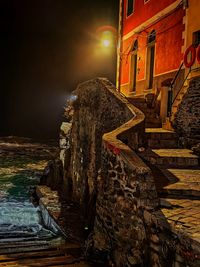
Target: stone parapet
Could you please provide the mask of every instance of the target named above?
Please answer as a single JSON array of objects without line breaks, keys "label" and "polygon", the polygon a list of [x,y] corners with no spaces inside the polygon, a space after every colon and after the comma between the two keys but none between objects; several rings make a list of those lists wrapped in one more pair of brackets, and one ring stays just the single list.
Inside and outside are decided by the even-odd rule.
[{"label": "stone parapet", "polygon": [[[170,267],[175,266],[184,267],[188,264],[192,266],[192,261],[184,258],[185,253],[192,255],[192,246],[183,245],[183,238],[178,236],[163,213],[160,207],[160,201],[157,195],[154,178],[150,169],[138,155],[142,155],[145,143],[145,117],[142,112],[120,95],[109,81],[105,79],[99,78],[81,84],[73,93],[74,95],[72,125],[70,133],[66,138],[69,150],[69,156],[64,158],[64,172],[66,192],[73,202],[80,204],[82,227],[85,231],[86,239],[85,254],[103,261],[110,266],[123,267]],[[198,250],[194,255],[198,255]]]},{"label": "stone parapet", "polygon": [[[71,157],[69,169],[72,188],[71,189],[73,200],[78,201],[83,204],[85,212],[84,216],[87,218],[91,216],[86,213],[90,210],[89,206],[95,205],[95,200],[97,191],[97,181],[98,171],[101,167],[101,160],[102,136],[107,132],[112,131],[131,119],[133,115],[131,109],[127,107],[124,101],[126,101],[127,105],[130,105],[120,94],[116,92],[115,88],[107,79],[98,79],[89,81],[78,86],[77,90],[72,93],[77,96],[73,104],[74,112],[72,122],[71,136],[70,145]],[[131,147],[142,145],[142,139],[144,132],[144,128],[141,130],[139,135],[134,135],[129,132],[129,127],[127,127],[126,132],[123,136],[124,142],[128,142]],[[123,131],[125,132],[125,127]]]},{"label": "stone parapet", "polygon": [[[136,151],[143,145],[144,123],[145,118],[143,113],[123,98],[122,101],[126,108],[130,110],[132,115],[130,119],[112,131],[103,135],[101,169],[98,178],[98,190],[96,208],[97,214],[94,227],[94,249],[112,254],[112,259],[116,266],[146,266],[151,261],[150,250],[150,240],[152,223],[155,211],[158,206],[159,202],[156,191],[153,177],[150,170],[141,159],[137,156]],[[116,92],[113,96],[120,98]]]}]

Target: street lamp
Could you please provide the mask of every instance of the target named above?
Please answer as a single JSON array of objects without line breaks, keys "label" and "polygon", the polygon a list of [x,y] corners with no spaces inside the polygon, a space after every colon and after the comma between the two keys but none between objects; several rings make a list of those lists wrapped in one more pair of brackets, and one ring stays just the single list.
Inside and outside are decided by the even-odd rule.
[{"label": "street lamp", "polygon": [[100,27],[97,30],[97,36],[99,41],[102,48],[115,48],[116,46],[116,44],[117,32],[115,28],[109,25],[104,26]]},{"label": "street lamp", "polygon": [[103,33],[102,31],[101,38],[101,44],[103,47],[108,48],[112,46],[113,44],[114,46],[114,40],[113,40],[114,38],[113,33],[110,31],[104,31]]},{"label": "street lamp", "polygon": [[102,45],[105,47],[109,47],[111,44],[110,40],[106,39],[104,40],[102,40]]},{"label": "street lamp", "polygon": [[109,25],[104,25],[102,26],[97,28],[95,34],[93,50],[92,56],[94,64],[94,71],[96,68],[96,73],[102,73],[99,75],[109,77],[110,80],[115,84],[116,70],[117,48],[117,30],[113,27]]}]

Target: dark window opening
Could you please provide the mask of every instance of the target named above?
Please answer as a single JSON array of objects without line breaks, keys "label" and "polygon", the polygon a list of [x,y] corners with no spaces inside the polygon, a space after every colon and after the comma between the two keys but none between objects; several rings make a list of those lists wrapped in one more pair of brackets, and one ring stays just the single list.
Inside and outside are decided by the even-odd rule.
[{"label": "dark window opening", "polygon": [[153,86],[153,81],[154,71],[154,67],[155,51],[155,46],[152,46],[150,49],[150,68],[149,72],[150,70],[149,79],[149,88],[151,89]]},{"label": "dark window opening", "polygon": [[133,42],[132,50],[133,54],[132,55],[132,68],[133,74],[132,72],[133,78],[132,76],[133,81],[132,86],[132,90],[135,91],[136,89],[137,72],[137,58],[138,44],[138,40],[135,40],[134,44]]},{"label": "dark window opening", "polygon": [[200,30],[193,33],[193,44],[196,48],[200,43]]},{"label": "dark window opening", "polygon": [[156,31],[154,30],[152,30],[148,37],[148,45],[149,61],[148,71],[149,75],[148,83],[148,87],[150,90],[153,86],[154,69],[155,53],[155,47],[156,35]]},{"label": "dark window opening", "polygon": [[135,40],[134,45],[133,43],[132,51],[134,51],[138,50],[138,40]]},{"label": "dark window opening", "polygon": [[133,65],[134,63],[133,70],[133,91],[137,90],[136,89],[136,85],[137,73],[137,54],[135,54],[133,60]]},{"label": "dark window opening", "polygon": [[156,31],[154,30],[149,34],[148,39],[148,44],[151,44],[155,42],[156,38]]},{"label": "dark window opening", "polygon": [[127,16],[131,15],[133,13],[134,9],[134,2],[136,1],[132,0],[127,0]]}]

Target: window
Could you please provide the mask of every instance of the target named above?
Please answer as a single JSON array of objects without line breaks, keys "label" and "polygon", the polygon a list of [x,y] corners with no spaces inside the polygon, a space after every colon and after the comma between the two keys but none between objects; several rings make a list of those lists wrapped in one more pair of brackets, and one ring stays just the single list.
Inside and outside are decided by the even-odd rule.
[{"label": "window", "polygon": [[127,17],[131,15],[133,13],[134,9],[134,4],[135,0],[127,0]]},{"label": "window", "polygon": [[147,41],[148,43],[148,45],[150,45],[155,42],[156,38],[156,31],[154,30],[152,30],[148,37]]},{"label": "window", "polygon": [[156,35],[156,31],[154,30],[153,29],[149,35],[148,34],[147,42],[148,46],[147,55],[147,74],[148,88],[151,89],[153,88],[154,70],[155,54],[155,47]]},{"label": "window", "polygon": [[200,43],[200,30],[193,33],[193,44],[196,48]]},{"label": "window", "polygon": [[130,73],[131,81],[131,91],[134,92],[136,91],[137,73],[138,69],[137,67],[138,63],[137,61],[138,61],[137,57],[138,57],[137,53],[138,49],[138,40],[135,40],[135,42],[133,44],[131,52],[132,52],[131,59],[131,75]]}]

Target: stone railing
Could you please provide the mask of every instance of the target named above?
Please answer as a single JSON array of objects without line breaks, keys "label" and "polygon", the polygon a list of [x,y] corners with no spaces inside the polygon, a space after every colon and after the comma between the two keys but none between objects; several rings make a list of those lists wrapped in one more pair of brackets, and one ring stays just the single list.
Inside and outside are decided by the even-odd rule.
[{"label": "stone railing", "polygon": [[[115,87],[107,80],[98,78],[98,79],[91,80],[79,85],[77,89],[73,92],[76,96],[76,100],[73,104],[74,110],[72,124],[70,146],[71,154],[70,167],[70,171],[72,182],[73,199],[79,202],[85,206],[86,213],[91,210],[90,206],[95,205],[96,192],[98,191],[97,182],[98,171],[101,167],[102,149],[102,138],[104,134],[117,128],[125,122],[130,120],[133,115],[130,109],[126,107],[124,100],[116,91]],[[142,143],[142,131],[145,131],[141,123],[140,132],[141,132],[140,137],[133,135],[129,139],[129,130],[127,129],[124,142]],[[84,217],[91,217],[87,213]],[[137,142],[133,142],[133,139],[137,139]]]},{"label": "stone railing", "polygon": [[[158,204],[158,199],[153,178],[150,170],[141,159],[136,155],[136,150],[143,146],[144,126],[144,122],[145,118],[143,113],[131,104],[117,92],[112,90],[112,88],[106,83],[107,90],[111,92],[116,101],[121,101],[127,110],[128,108],[132,115],[129,120],[111,132],[104,134],[102,139],[101,162],[101,170],[99,174],[97,188],[98,190],[96,208],[96,215],[93,240],[94,242],[94,248],[100,251],[111,253],[116,266],[149,266],[150,258],[150,240],[152,232],[151,227],[152,222],[155,218],[153,214],[157,208]],[[158,256],[154,255],[154,262],[158,261]]]},{"label": "stone railing", "polygon": [[143,145],[144,141],[145,121],[145,117],[143,113],[139,109],[134,106],[127,100],[116,91],[112,84],[110,84],[107,80],[101,79],[102,84],[103,84],[108,91],[112,94],[113,98],[116,102],[121,102],[122,105],[124,105],[124,109],[129,111],[129,115],[130,119],[126,122],[125,122],[120,126],[112,131],[103,135],[103,141],[109,143],[109,142],[114,144],[112,145],[119,147],[119,148],[125,145],[126,145],[126,148],[129,147],[133,150],[136,150]]}]

